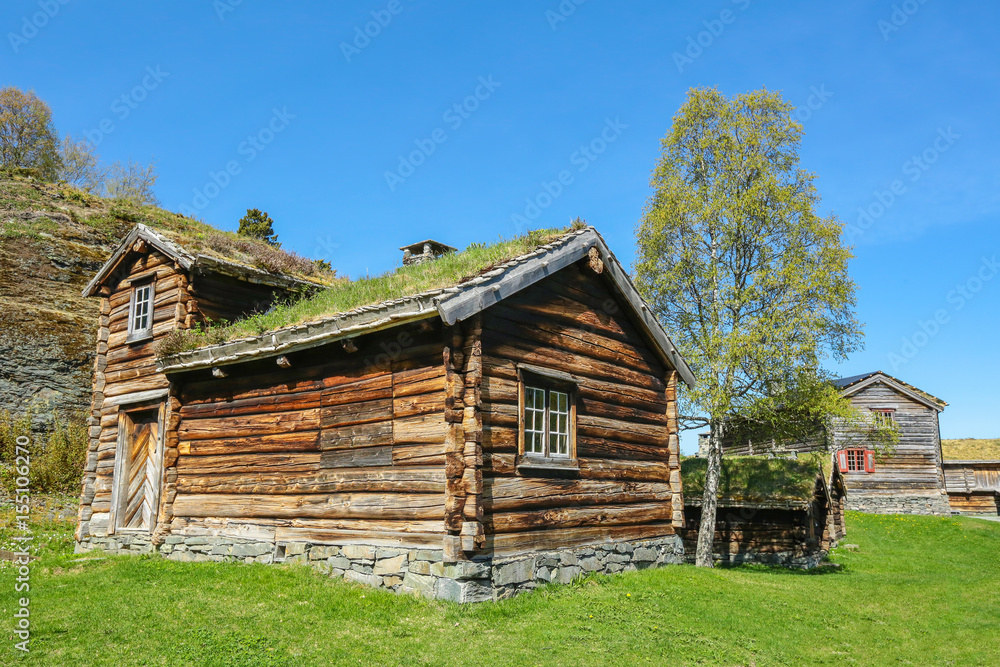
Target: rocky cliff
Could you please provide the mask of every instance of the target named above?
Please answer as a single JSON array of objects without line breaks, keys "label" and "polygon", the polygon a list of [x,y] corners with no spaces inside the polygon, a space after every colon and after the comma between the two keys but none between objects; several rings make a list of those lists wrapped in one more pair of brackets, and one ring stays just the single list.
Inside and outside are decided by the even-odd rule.
[{"label": "rocky cliff", "polygon": [[39,421],[46,421],[53,408],[69,413],[88,408],[98,301],[82,297],[80,292],[113,248],[114,226],[102,201],[75,194],[73,200],[58,186],[8,177],[0,181],[0,357],[0,408],[21,414],[34,404]]}]

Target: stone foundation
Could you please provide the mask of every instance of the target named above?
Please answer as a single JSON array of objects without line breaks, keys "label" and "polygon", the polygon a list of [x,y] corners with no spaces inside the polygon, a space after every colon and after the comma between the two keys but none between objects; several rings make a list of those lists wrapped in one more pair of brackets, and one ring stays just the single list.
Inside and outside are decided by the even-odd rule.
[{"label": "stone foundation", "polygon": [[89,537],[76,546],[77,553],[98,550],[118,554],[140,554],[157,553],[170,560],[257,563],[267,564],[280,562],[307,564],[329,575],[375,587],[464,603],[503,599],[551,582],[566,583],[590,573],[610,574],[684,562],[684,546],[679,536],[670,536],[649,540],[613,543],[500,558],[483,557],[468,561],[444,562],[442,549],[406,549],[365,545],[315,545],[299,542],[279,543],[218,536],[168,535],[157,548],[146,533],[125,533],[107,537]]},{"label": "stone foundation", "polygon": [[861,512],[879,514],[951,515],[951,509],[947,495],[941,494],[912,495],[902,494],[885,495],[863,494],[849,491],[845,499],[846,503],[846,509]]},{"label": "stone foundation", "polygon": [[[797,569],[809,569],[817,567],[822,564],[829,552],[817,549],[810,551],[791,551],[767,553],[748,552],[732,554],[713,554],[713,560],[718,565],[730,566],[756,564],[787,567]],[[694,564],[696,555],[691,551],[685,558],[685,563]]]}]

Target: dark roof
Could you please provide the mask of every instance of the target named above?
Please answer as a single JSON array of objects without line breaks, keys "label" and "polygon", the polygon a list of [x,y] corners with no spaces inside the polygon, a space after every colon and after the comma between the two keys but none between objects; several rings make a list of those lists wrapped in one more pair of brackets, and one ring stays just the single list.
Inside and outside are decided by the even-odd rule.
[{"label": "dark roof", "polygon": [[859,381],[872,376],[880,372],[881,371],[875,371],[852,376],[834,379],[832,382],[835,387],[839,389],[845,388]]},{"label": "dark roof", "polygon": [[[832,381],[835,387],[843,392],[875,376],[882,376],[883,380],[888,380],[888,384],[908,395],[940,411],[949,404],[942,400],[901,380],[879,370],[857,375],[836,379]],[[848,390],[845,395],[854,393]]]},{"label": "dark roof", "polygon": [[[823,470],[818,462],[810,459],[793,459],[742,456],[723,458],[719,487],[720,505],[726,506],[803,508],[813,500],[817,484],[825,485]],[[682,481],[685,505],[700,506],[702,499],[707,459],[692,457],[682,461]]]},{"label": "dark roof", "polygon": [[604,274],[620,295],[624,304],[661,359],[678,372],[685,383],[694,387],[695,379],[689,367],[633,284],[626,271],[593,226],[564,233],[549,242],[473,277],[451,285],[356,308],[320,319],[271,331],[255,336],[178,353],[162,360],[161,369],[167,372],[177,372],[241,362],[252,358],[274,356],[364,334],[371,331],[431,317],[439,317],[447,326],[462,321],[502,300],[582,259],[594,248],[603,260]]},{"label": "dark roof", "polygon": [[[204,243],[175,232],[159,229],[153,229],[143,224],[136,224],[122,240],[82,292],[84,296],[92,296],[130,253],[135,243],[141,241],[154,248],[175,262],[186,271],[196,268],[208,269],[213,272],[227,274],[245,281],[294,290],[311,289],[328,286],[330,282],[317,278],[269,271],[252,264],[250,258],[236,250],[229,248],[224,252],[208,247]],[[244,243],[257,243],[252,240],[243,239]]]}]

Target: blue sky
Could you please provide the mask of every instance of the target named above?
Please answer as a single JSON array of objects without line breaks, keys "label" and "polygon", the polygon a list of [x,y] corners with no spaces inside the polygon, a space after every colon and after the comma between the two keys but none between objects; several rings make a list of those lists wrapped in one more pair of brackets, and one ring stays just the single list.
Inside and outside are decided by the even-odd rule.
[{"label": "blue sky", "polygon": [[[780,91],[798,108],[805,128],[802,165],[817,174],[823,211],[847,221],[856,256],[850,270],[859,287],[859,317],[866,325],[866,349],[835,369],[847,375],[880,368],[950,402],[941,419],[943,437],[1000,437],[1000,411],[994,378],[1000,375],[1000,265],[1000,137],[996,129],[1000,95],[1000,5],[987,2],[879,2],[781,3],[746,0],[697,3],[558,0],[481,3],[396,0],[267,3],[244,0],[85,3],[78,0],[7,0],[0,11],[0,84],[33,89],[51,105],[59,132],[91,137],[104,159],[156,160],[160,175],[157,192],[165,208],[193,212],[212,224],[231,229],[249,206],[269,211],[285,246],[305,255],[327,259],[345,275],[379,274],[399,263],[398,245],[430,237],[458,246],[519,232],[518,215],[538,226],[561,226],[577,215],[598,227],[622,261],[634,259],[634,229],[649,192],[648,180],[672,117],[691,86],[715,86],[728,95],[763,87]],[[572,175],[568,185],[552,185],[564,169]]]}]

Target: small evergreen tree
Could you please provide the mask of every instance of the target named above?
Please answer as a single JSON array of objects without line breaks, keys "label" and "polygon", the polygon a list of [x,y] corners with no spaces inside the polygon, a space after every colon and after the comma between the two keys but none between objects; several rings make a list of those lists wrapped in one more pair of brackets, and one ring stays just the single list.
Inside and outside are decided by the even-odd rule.
[{"label": "small evergreen tree", "polygon": [[253,209],[248,209],[246,215],[240,219],[239,224],[238,235],[262,240],[273,246],[278,247],[280,246],[273,228],[273,220],[268,216],[267,212],[263,212],[255,208]]}]

